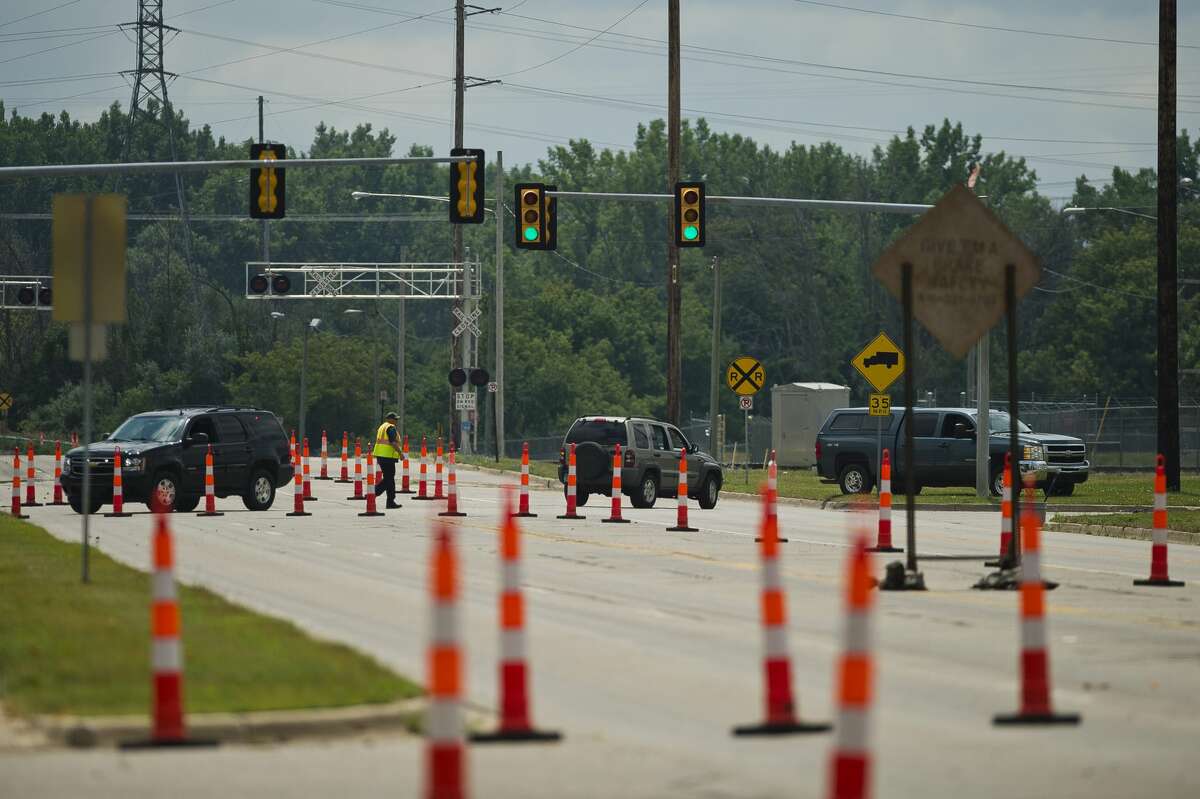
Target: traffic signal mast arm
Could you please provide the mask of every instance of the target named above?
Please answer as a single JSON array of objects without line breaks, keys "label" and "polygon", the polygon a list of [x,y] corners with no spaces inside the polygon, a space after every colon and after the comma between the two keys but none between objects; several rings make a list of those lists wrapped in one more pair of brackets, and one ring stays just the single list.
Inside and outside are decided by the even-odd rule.
[{"label": "traffic signal mast arm", "polygon": [[[811,199],[713,195],[706,195],[705,202],[810,208],[828,210],[861,211],[902,214],[921,214],[933,208],[933,205]],[[674,202],[674,194],[647,194],[625,193],[583,192],[547,190],[546,195],[552,198],[646,202]]]},{"label": "traffic signal mast arm", "polygon": [[[0,167],[0,179],[67,177],[85,175],[171,173],[196,172],[231,169],[263,169],[263,161],[258,159],[250,160],[154,162],[47,165],[35,166],[10,166]],[[432,156],[428,157],[387,157],[308,159],[291,159],[277,168],[290,170],[309,168],[348,166],[385,166],[401,164],[422,164],[455,163],[475,160],[474,156]]]}]

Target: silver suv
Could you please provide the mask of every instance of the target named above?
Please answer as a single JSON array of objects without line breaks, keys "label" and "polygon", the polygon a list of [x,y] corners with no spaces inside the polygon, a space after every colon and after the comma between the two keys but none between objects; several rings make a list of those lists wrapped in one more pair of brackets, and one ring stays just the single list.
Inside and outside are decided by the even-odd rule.
[{"label": "silver suv", "polygon": [[577,504],[583,506],[591,494],[611,495],[613,460],[616,445],[620,444],[622,451],[621,490],[636,508],[652,508],[658,497],[677,497],[680,453],[686,450],[688,457],[688,495],[704,509],[715,508],[723,481],[723,473],[719,463],[692,443],[673,425],[648,418],[589,416],[577,419],[568,430],[560,454],[559,479],[566,487],[567,459],[571,443],[576,445],[577,473]]}]

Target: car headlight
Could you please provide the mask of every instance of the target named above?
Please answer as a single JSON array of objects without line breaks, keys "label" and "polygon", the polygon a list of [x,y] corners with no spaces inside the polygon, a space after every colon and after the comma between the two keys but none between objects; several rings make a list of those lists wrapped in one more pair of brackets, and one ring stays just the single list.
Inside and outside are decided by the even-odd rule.
[{"label": "car headlight", "polygon": [[1041,446],[1033,445],[1026,445],[1023,449],[1023,460],[1032,461],[1040,461],[1044,459],[1044,451]]},{"label": "car headlight", "polygon": [[139,472],[143,470],[144,466],[144,459],[139,456],[130,456],[122,460],[122,468],[124,471]]},{"label": "car headlight", "polygon": [[68,458],[63,461],[62,472],[63,475],[67,475],[71,473],[71,460]]}]

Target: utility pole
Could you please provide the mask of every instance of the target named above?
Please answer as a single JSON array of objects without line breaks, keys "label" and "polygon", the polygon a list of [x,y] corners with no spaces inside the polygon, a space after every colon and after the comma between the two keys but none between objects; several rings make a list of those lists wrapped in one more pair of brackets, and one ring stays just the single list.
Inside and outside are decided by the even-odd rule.
[{"label": "utility pole", "polygon": [[[464,106],[465,84],[464,79],[465,15],[465,0],[456,0],[455,11],[455,95],[454,118],[454,148],[463,148]],[[454,396],[456,389],[452,386],[448,386],[448,401],[450,416],[449,439],[461,445],[459,413],[455,408]],[[464,247],[462,225],[452,225],[452,261],[456,264],[462,264],[464,260]],[[450,349],[450,370],[458,366],[460,359],[459,339],[451,334]],[[462,299],[454,300],[453,307],[462,310],[464,305]],[[452,314],[450,325],[454,326],[455,318]]]},{"label": "utility pole", "polygon": [[1164,457],[1168,491],[1178,492],[1180,488],[1180,449],[1178,379],[1177,248],[1178,238],[1177,211],[1178,189],[1176,141],[1176,62],[1177,0],[1160,0],[1157,197],[1158,324],[1157,329],[1157,449]]},{"label": "utility pole", "polygon": [[[676,245],[674,212],[673,206],[668,209],[667,264],[667,421],[680,425],[682,413],[682,385],[680,341],[681,313],[681,278],[679,266],[679,249]],[[680,12],[679,0],[668,0],[669,43],[668,48],[668,192],[673,194],[680,177]]]},{"label": "utility pole", "polygon": [[[262,219],[262,261],[270,266],[270,243],[269,230],[270,220]],[[258,98],[258,144],[264,144],[264,98],[260,95]]]},{"label": "utility pole", "polygon": [[396,403],[399,426],[398,431],[400,435],[404,435],[405,430],[406,380],[406,308],[404,299],[399,299],[397,314],[397,367],[396,390]]},{"label": "utility pole", "polygon": [[504,201],[504,171],[502,150],[496,152],[495,173],[495,218],[496,226],[495,237],[496,245],[495,262],[496,276],[494,304],[495,334],[495,380],[498,387],[494,397],[495,408],[494,412],[497,454],[497,461],[504,456],[504,445],[505,435],[504,412],[505,381],[504,374],[504,280],[503,257]]},{"label": "utility pole", "polygon": [[715,444],[717,429],[719,382],[722,371],[719,363],[722,315],[721,282],[718,256],[713,256],[712,265],[714,292],[713,296],[712,337],[710,359],[709,425],[708,445],[710,454],[717,458],[717,448]]}]

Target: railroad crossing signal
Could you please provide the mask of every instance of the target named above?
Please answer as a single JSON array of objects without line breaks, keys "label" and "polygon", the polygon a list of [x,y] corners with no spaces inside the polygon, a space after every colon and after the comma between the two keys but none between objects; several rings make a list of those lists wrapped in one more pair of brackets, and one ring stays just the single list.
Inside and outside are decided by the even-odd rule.
[{"label": "railroad crossing signal", "polygon": [[452,162],[450,171],[449,206],[450,222],[456,224],[481,224],[484,220],[484,192],[485,152],[481,149],[453,148],[450,152],[451,156],[473,155],[473,161]]},{"label": "railroad crossing signal", "polygon": [[675,210],[676,246],[681,247],[703,247],[705,243],[705,184],[701,182],[680,182],[676,184],[674,198]]},{"label": "railroad crossing signal", "polygon": [[[281,219],[285,217],[286,208],[285,199],[285,170],[281,168],[251,168],[249,216],[253,219]],[[251,144],[251,159],[266,161],[286,160],[286,146],[282,144]]]},{"label": "railroad crossing signal", "polygon": [[851,363],[871,384],[877,392],[882,392],[904,373],[905,359],[899,348],[884,332],[880,332],[867,346],[852,359]]},{"label": "railroad crossing signal", "polygon": [[730,363],[727,369],[727,386],[737,394],[745,396],[755,394],[765,386],[765,371],[758,359],[748,356],[741,356]]}]

